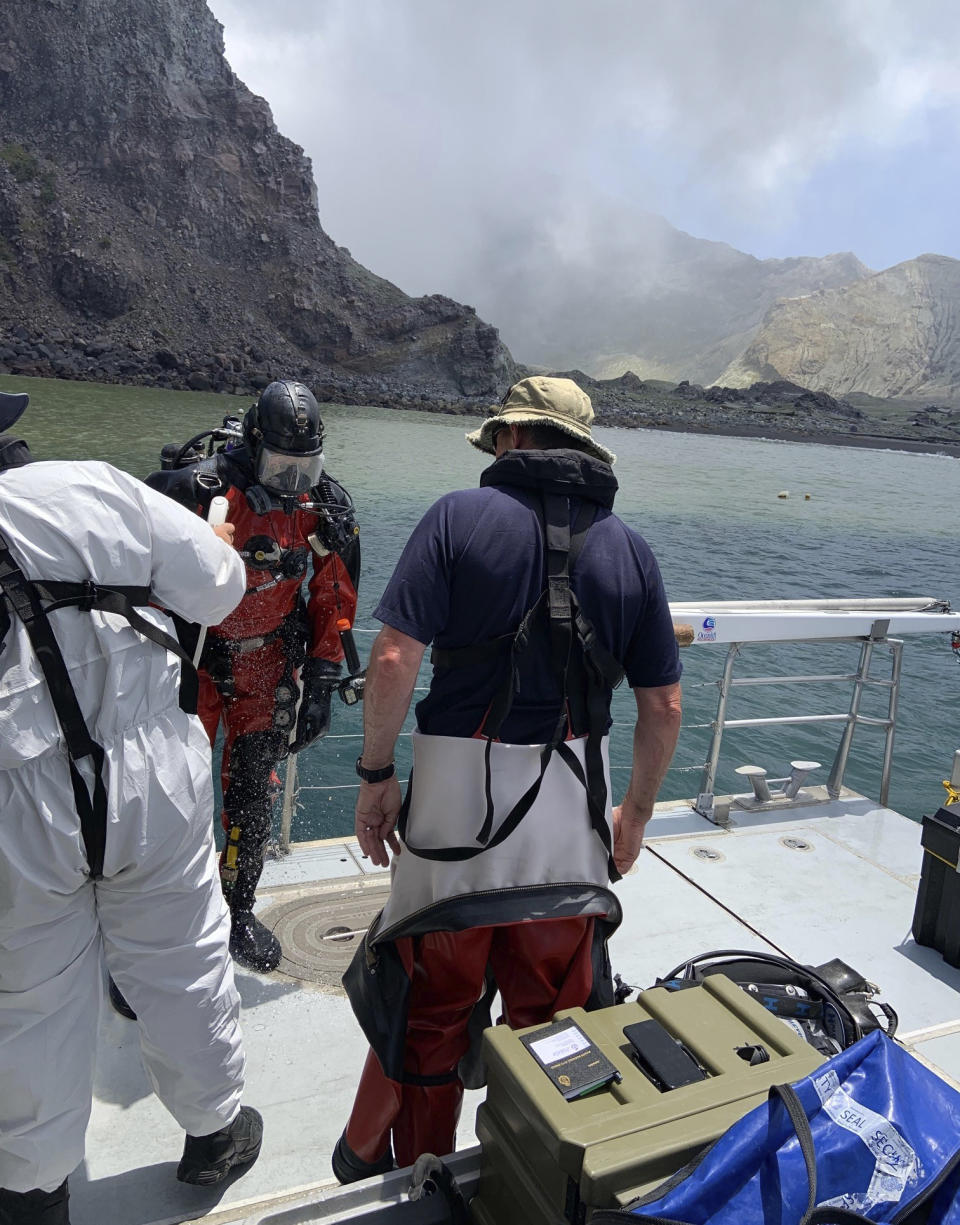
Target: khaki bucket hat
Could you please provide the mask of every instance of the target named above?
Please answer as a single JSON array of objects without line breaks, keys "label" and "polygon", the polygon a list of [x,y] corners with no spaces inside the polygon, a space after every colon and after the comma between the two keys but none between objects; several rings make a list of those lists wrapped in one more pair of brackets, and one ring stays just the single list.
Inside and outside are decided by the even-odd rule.
[{"label": "khaki bucket hat", "polygon": [[482,451],[495,455],[494,436],[503,426],[539,423],[555,427],[578,441],[586,452],[608,464],[614,464],[616,456],[592,438],[591,431],[594,415],[590,397],[571,379],[535,375],[515,383],[509,390],[493,415],[485,420],[479,429],[466,435],[467,441]]}]

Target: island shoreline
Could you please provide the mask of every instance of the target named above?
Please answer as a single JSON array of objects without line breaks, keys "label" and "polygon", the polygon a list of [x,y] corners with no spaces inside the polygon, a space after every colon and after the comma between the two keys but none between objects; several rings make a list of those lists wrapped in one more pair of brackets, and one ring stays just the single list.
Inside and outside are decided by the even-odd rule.
[{"label": "island shoreline", "polygon": [[884,450],[943,455],[947,457],[960,458],[960,442],[956,443],[901,438],[883,435],[812,433],[772,429],[763,426],[735,425],[669,424],[665,423],[628,425],[599,420],[597,424],[602,428],[658,431],[706,436],[735,437],[776,442],[793,442],[876,450]]},{"label": "island shoreline", "polygon": [[[956,442],[862,433],[789,430],[777,427],[771,423],[682,421],[610,420],[601,406],[594,423],[602,429],[644,430],[695,435],[762,440],[937,455],[960,459],[960,439]],[[454,416],[481,421],[495,406],[466,405],[462,407],[426,402],[403,404],[380,403],[370,400],[360,403],[321,396],[321,403],[346,408],[369,406],[386,409],[392,412],[423,412],[431,415]],[[9,371],[0,366],[0,381],[9,379],[16,390],[28,390],[23,384],[43,380],[84,385],[124,386],[197,394],[196,389],[153,386],[138,380],[67,378],[49,373],[26,374]],[[230,394],[214,393],[225,403],[257,397],[256,388]],[[620,415],[615,411],[609,415],[615,418]]]}]

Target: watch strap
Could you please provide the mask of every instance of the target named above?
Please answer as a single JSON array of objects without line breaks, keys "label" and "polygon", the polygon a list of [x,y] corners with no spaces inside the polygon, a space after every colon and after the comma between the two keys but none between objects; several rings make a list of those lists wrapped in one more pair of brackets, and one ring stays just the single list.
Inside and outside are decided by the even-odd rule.
[{"label": "watch strap", "polygon": [[364,782],[371,783],[376,783],[384,781],[394,776],[396,770],[394,761],[387,766],[377,769],[368,769],[362,765],[362,754],[357,758],[356,765],[356,773]]}]

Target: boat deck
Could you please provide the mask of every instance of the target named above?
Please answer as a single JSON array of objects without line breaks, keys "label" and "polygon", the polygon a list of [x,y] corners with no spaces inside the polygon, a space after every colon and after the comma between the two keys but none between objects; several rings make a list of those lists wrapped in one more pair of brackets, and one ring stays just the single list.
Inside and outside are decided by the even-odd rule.
[{"label": "boat deck", "polygon": [[[389,875],[362,860],[354,839],[297,844],[287,858],[266,864],[258,911],[279,933],[289,958],[270,976],[237,970],[247,1054],[246,1100],[265,1116],[262,1156],[244,1176],[210,1191],[182,1185],[173,1177],[184,1137],[152,1093],[140,1063],[136,1026],[103,1007],[93,1112],[87,1136],[87,1161],[70,1177],[72,1225],[164,1225],[201,1219],[212,1225],[246,1221],[291,1225],[310,1222],[335,1190],[328,1159],[348,1115],[366,1047],[338,981],[369,919],[381,907]],[[823,789],[809,788],[807,805],[751,811],[733,804],[730,828],[720,829],[682,803],[659,804],[638,864],[619,886],[625,918],[611,945],[612,964],[626,982],[643,988],[687,958],[713,949],[744,948],[780,952],[811,965],[839,956],[881,988],[881,996],[900,1013],[900,1035],[949,1079],[960,1079],[960,971],[945,964],[938,952],[915,945],[910,930],[922,855],[919,825],[851,791],[830,802]],[[475,1144],[473,1122],[479,1093],[467,1093],[457,1148]]]}]

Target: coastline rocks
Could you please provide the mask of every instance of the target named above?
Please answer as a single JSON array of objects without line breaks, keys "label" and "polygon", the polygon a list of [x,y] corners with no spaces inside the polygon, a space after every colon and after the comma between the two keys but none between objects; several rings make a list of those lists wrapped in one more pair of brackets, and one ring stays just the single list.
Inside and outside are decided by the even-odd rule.
[{"label": "coastline rocks", "polygon": [[130,343],[115,343],[103,337],[91,339],[80,333],[66,334],[61,331],[62,343],[52,343],[50,334],[18,324],[0,329],[0,374],[6,374],[137,385],[254,397],[272,381],[281,378],[298,378],[310,385],[320,401],[348,404],[364,404],[449,413],[485,411],[493,401],[491,396],[438,383],[423,377],[414,382],[401,379],[388,372],[372,374],[349,372],[288,356],[269,356],[261,346],[251,345],[236,353],[202,353]]},{"label": "coastline rocks", "polygon": [[[307,382],[320,402],[376,406],[450,414],[487,414],[495,398],[466,386],[455,388],[431,382],[426,372],[414,381],[397,378],[391,371],[358,372],[270,353],[258,343],[246,343],[232,351],[203,353],[146,343],[115,343],[99,334],[67,329],[30,330],[20,323],[0,328],[0,374],[51,377],[218,393],[252,400],[274,378],[295,377]],[[931,405],[904,415],[873,415],[856,405],[782,380],[755,384],[747,388],[698,388],[687,382],[674,387],[645,382],[631,372],[602,381],[575,370],[553,373],[574,379],[591,397],[599,425],[816,440],[855,441],[864,445],[944,446],[954,453],[960,443],[960,411]],[[510,372],[514,378],[535,372],[519,365]]]},{"label": "coastline rocks", "polygon": [[[627,427],[654,428],[735,435],[795,438],[799,440],[848,440],[855,435],[858,442],[902,442],[908,445],[942,444],[954,447],[960,440],[960,410],[937,412],[932,405],[920,413],[909,415],[874,414],[855,404],[782,380],[759,382],[744,388],[713,387],[703,388],[686,380],[673,387],[642,380],[629,373],[609,380],[596,379],[578,370],[558,372],[578,383],[591,397],[599,424]],[[536,372],[521,367],[517,376]]]}]

